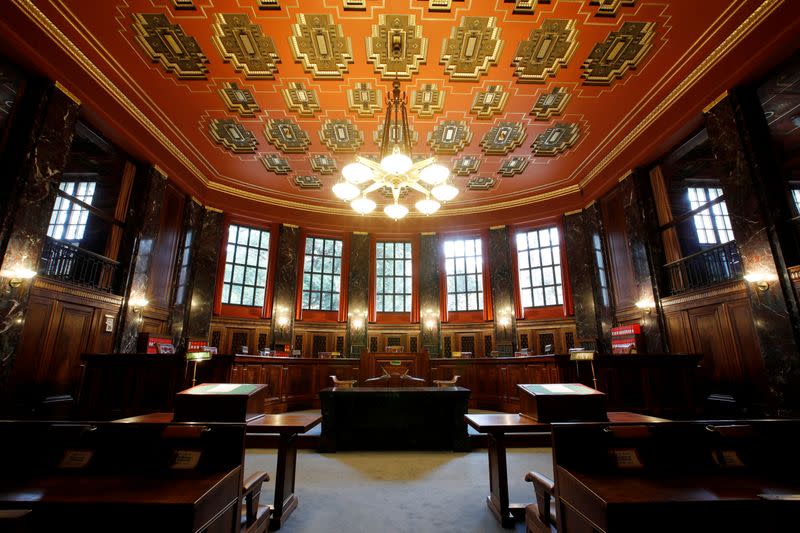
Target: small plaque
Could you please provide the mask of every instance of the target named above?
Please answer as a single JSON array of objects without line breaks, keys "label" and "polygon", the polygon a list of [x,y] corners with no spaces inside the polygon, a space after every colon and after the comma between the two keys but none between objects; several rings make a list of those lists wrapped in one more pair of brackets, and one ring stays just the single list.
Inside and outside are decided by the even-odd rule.
[{"label": "small plaque", "polygon": [[93,450],[66,450],[57,468],[66,469],[81,469],[87,466],[93,457]]},{"label": "small plaque", "polygon": [[712,458],[717,466],[724,468],[741,468],[747,465],[741,460],[741,459],[737,451],[728,449],[729,450],[717,450],[712,452]]},{"label": "small plaque", "polygon": [[634,448],[615,448],[608,451],[617,468],[624,469],[642,469],[644,465],[636,449]]},{"label": "small plaque", "polygon": [[171,469],[180,470],[193,470],[198,464],[202,454],[201,450],[175,450],[172,463],[170,467]]}]

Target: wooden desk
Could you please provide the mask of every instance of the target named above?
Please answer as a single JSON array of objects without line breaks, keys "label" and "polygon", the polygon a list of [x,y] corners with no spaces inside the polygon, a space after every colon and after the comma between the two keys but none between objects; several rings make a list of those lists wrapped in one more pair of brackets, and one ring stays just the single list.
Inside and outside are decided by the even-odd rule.
[{"label": "wooden desk", "polygon": [[[275,480],[275,495],[270,518],[270,529],[275,530],[279,529],[298,506],[299,500],[295,493],[296,466],[297,452],[296,441],[297,435],[304,433],[319,424],[322,420],[322,416],[315,414],[295,413],[297,414],[268,414],[252,420],[246,424],[246,434],[279,434]],[[152,413],[114,421],[120,423],[167,423],[172,422],[173,413]]]},{"label": "wooden desk", "polygon": [[[506,436],[511,433],[540,433],[550,432],[550,424],[537,422],[529,418],[515,414],[467,414],[464,418],[468,424],[479,432],[488,434],[488,454],[490,486],[490,494],[487,498],[487,505],[504,528],[513,528],[515,521],[524,519],[525,504],[512,504],[509,500],[507,462],[507,453]],[[659,422],[665,422],[665,419],[628,412],[608,412],[608,419],[613,422],[636,422],[640,423]]]}]

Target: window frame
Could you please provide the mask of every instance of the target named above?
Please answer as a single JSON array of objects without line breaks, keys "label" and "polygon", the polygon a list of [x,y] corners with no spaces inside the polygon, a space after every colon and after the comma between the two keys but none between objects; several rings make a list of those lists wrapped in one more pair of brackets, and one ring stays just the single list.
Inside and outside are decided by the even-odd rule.
[{"label": "window frame", "polygon": [[[564,286],[564,280],[565,272],[563,266],[564,259],[563,255],[563,232],[556,223],[517,231],[514,234],[514,246],[516,257],[515,269],[519,283],[517,293],[523,313],[528,309],[537,310],[562,307],[565,305],[566,297]],[[527,252],[529,259],[533,250],[537,251],[539,262],[538,266],[530,263],[524,268],[520,267],[519,258],[521,253]],[[551,304],[547,304],[546,295],[547,287],[554,287],[556,302]],[[553,283],[545,283],[543,269],[549,267],[553,269]],[[542,276],[540,285],[534,285],[533,271],[536,267],[542,269]],[[535,288],[542,288],[543,305],[535,305]],[[523,299],[523,290],[529,290],[531,294],[531,306],[525,306]],[[524,250],[519,249],[519,238],[521,234],[525,234],[528,247]],[[531,233],[536,233],[537,247],[531,247],[528,240]],[[545,249],[551,257],[551,262],[546,265],[542,263],[542,256]],[[522,288],[523,270],[527,271],[529,286]],[[548,245],[542,245],[541,236],[543,231],[548,233]],[[557,245],[552,245],[552,230],[555,230],[558,237]],[[553,249],[557,247],[558,251],[557,264]]]},{"label": "window frame", "polygon": [[[716,184],[697,183],[686,185],[686,197],[691,211],[703,209],[691,217],[694,228],[694,232],[698,245],[703,249],[710,248],[735,241],[735,237],[732,230],[731,222],[722,188]],[[702,190],[704,195],[704,202],[693,207],[692,203],[699,201],[691,199],[691,190]],[[698,219],[709,218],[710,226],[698,228],[697,223]],[[715,242],[702,242],[700,231],[705,232],[705,238],[708,239],[708,231],[712,234]],[[719,227],[719,219],[727,220],[727,227]],[[717,195],[711,198],[710,190],[718,191]],[[722,231],[730,239],[722,241]],[[720,197],[724,199],[712,205],[709,205]]]},{"label": "window frame", "polygon": [[[374,290],[375,306],[375,312],[379,314],[390,313],[396,313],[404,315],[411,314],[413,307],[414,281],[414,267],[413,263],[415,258],[413,243],[409,240],[378,240],[374,243],[372,262],[375,268],[375,286]],[[379,301],[381,297],[391,296],[394,298],[393,307],[396,307],[396,300],[398,296],[402,297],[405,309],[401,310],[391,309],[392,310],[380,309]],[[398,259],[396,247],[393,252],[393,257],[389,258],[385,255],[387,245],[404,245],[404,257]],[[394,286],[392,292],[381,293],[379,288],[381,279],[385,280],[391,277]],[[402,279],[404,287],[401,293],[396,290],[397,279]],[[391,263],[393,268],[393,274],[385,274],[386,263]],[[397,275],[397,266],[399,262],[403,268],[403,274]],[[379,273],[379,262],[383,262],[384,274]],[[384,248],[382,257],[379,257],[378,251],[380,246]]]},{"label": "window frame", "polygon": [[[220,295],[221,305],[232,307],[263,308],[267,299],[267,288],[269,284],[270,264],[270,258],[272,250],[273,238],[272,234],[268,229],[233,222],[226,225],[226,240],[223,257],[223,274],[220,279],[222,288]],[[246,250],[245,255],[249,255],[249,250],[254,249],[258,253],[265,250],[267,255],[264,277],[264,283],[263,287],[264,293],[260,303],[254,293],[252,304],[239,303],[239,304],[223,301],[226,284],[230,286],[236,285],[242,287],[242,296],[240,300],[244,299],[243,295],[245,288],[252,287],[255,294],[261,288],[257,282],[258,270],[263,269],[257,262],[256,267],[256,281],[253,285],[244,283],[233,283],[233,272],[237,266],[252,268],[245,257],[245,263],[237,263],[235,257],[228,263],[228,246],[234,246],[234,256],[241,246]],[[232,227],[260,232],[260,240],[266,233],[268,241],[267,249],[262,247],[260,241],[258,246],[251,246],[248,232],[248,242],[243,244],[230,242],[230,232]],[[231,282],[225,282],[225,273],[229,263],[231,267]]]},{"label": "window frame", "polygon": [[[93,212],[75,201],[79,201],[91,206],[97,191],[98,181],[73,180],[71,179],[60,182],[58,187],[59,191],[55,199],[46,233],[49,238],[79,247],[85,236],[86,229],[89,221],[88,217]],[[80,229],[80,237],[76,239],[67,239],[66,235],[71,225]],[[92,187],[91,195],[77,195],[77,189],[82,183]],[[62,212],[66,213],[64,222],[53,222],[53,218]],[[51,235],[52,228],[62,228],[62,237],[55,237]],[[73,184],[72,192],[68,192],[61,187],[67,184]],[[76,213],[80,220],[77,224],[72,222],[72,218]],[[66,209],[61,208],[66,203]]]},{"label": "window frame", "polygon": [[[349,240],[345,236],[328,234],[316,232],[311,233],[301,232],[299,257],[297,297],[296,306],[296,320],[304,319],[327,321],[342,321],[343,311],[347,309],[347,284],[349,269],[346,259],[349,255]],[[308,239],[316,239],[342,241],[341,249],[339,277],[339,304],[337,308],[329,310],[315,309],[306,309],[303,305],[304,282],[305,270],[306,248]],[[337,258],[334,256],[327,256],[323,254],[323,269],[325,257]],[[323,293],[328,291],[309,291]],[[332,290],[330,294],[336,294]]]},{"label": "window frame", "polygon": [[[488,257],[484,252],[488,241],[488,229],[478,234],[471,233],[442,235],[439,245],[440,269],[440,312],[443,322],[478,322],[492,319],[491,298],[491,292]],[[478,310],[451,311],[448,307],[448,300],[447,259],[445,248],[447,241],[478,240],[481,244],[481,260],[480,265],[481,269],[482,299],[482,308]]]}]

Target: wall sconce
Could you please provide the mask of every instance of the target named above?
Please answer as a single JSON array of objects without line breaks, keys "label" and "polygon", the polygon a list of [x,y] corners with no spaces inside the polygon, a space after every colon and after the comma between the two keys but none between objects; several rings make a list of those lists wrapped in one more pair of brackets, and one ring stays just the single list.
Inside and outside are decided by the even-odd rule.
[{"label": "wall sconce", "polygon": [[438,314],[431,309],[426,309],[422,314],[423,323],[426,329],[431,331],[436,329],[437,325],[437,321],[439,317]]},{"label": "wall sconce", "polygon": [[770,282],[778,280],[776,275],[763,272],[752,272],[744,275],[743,278],[749,283],[753,284],[760,291],[765,291],[769,289]]},{"label": "wall sconce", "polygon": [[19,287],[22,284],[23,280],[27,280],[31,279],[37,275],[37,272],[27,268],[21,267],[17,267],[12,269],[7,269],[0,271],[0,276],[10,279],[8,282],[10,287],[15,288]]},{"label": "wall sconce", "polygon": [[367,312],[366,310],[353,310],[348,313],[348,315],[350,318],[350,324],[352,328],[356,329],[360,329],[364,328],[366,320]]},{"label": "wall sconce", "polygon": [[144,307],[146,307],[149,302],[148,300],[142,297],[132,297],[128,299],[128,304],[132,311],[137,314],[141,314]]},{"label": "wall sconce", "polygon": [[284,306],[278,306],[276,310],[275,317],[275,323],[279,328],[284,329],[290,325],[291,321],[291,317],[289,313],[289,309]]},{"label": "wall sconce", "polygon": [[638,309],[642,310],[645,314],[651,314],[653,309],[655,308],[655,302],[650,299],[643,299],[636,302],[635,305]]}]

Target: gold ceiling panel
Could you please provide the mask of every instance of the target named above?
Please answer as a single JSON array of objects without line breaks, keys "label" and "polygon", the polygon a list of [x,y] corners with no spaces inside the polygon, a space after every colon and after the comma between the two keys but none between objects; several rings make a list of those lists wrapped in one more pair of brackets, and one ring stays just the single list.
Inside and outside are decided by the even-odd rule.
[{"label": "gold ceiling panel", "polygon": [[265,127],[265,135],[269,143],[285,153],[301,153],[305,152],[310,144],[310,140],[307,133],[295,122],[291,119],[269,119]]},{"label": "gold ceiling panel", "polygon": [[257,0],[258,5],[259,9],[264,10],[280,10],[279,0]]},{"label": "gold ceiling panel", "polygon": [[343,0],[343,10],[360,11],[366,11],[367,6],[366,5],[366,0]]},{"label": "gold ceiling panel", "polygon": [[209,130],[212,137],[217,143],[234,153],[254,153],[258,142],[252,132],[248,130],[240,123],[234,119],[216,119],[211,122]]},{"label": "gold ceiling panel", "polygon": [[508,100],[508,94],[501,85],[489,85],[486,90],[477,93],[473,101],[470,112],[476,115],[480,119],[487,119],[492,117],[493,115],[502,113]]},{"label": "gold ceiling panel", "polygon": [[428,10],[432,12],[448,12],[452,9],[452,5],[453,1],[463,2],[463,0],[428,0]]},{"label": "gold ceiling panel", "polygon": [[420,117],[431,117],[443,110],[444,104],[444,92],[438,89],[436,84],[426,83],[421,86],[420,89],[412,91],[410,110]]},{"label": "gold ceiling panel", "polygon": [[336,119],[334,120],[326,120],[323,124],[319,134],[322,142],[334,152],[355,152],[364,143],[364,136],[353,123],[346,119]]},{"label": "gold ceiling panel", "polygon": [[310,162],[312,169],[324,175],[329,175],[334,173],[337,169],[336,159],[326,154],[317,154],[310,157]]},{"label": "gold ceiling panel", "polygon": [[251,23],[246,14],[215,14],[215,21],[212,25],[213,34],[212,40],[225,62],[231,62],[237,72],[243,72],[247,79],[274,79],[275,73],[279,70],[277,64],[281,62],[273,40],[268,36],[264,35],[260,25]]},{"label": "gold ceiling panel", "polygon": [[367,82],[358,82],[354,87],[347,90],[347,96],[348,106],[350,110],[355,112],[361,117],[372,117],[374,114],[382,109],[382,91],[373,89],[371,84]]},{"label": "gold ceiling panel", "polygon": [[526,156],[512,156],[503,160],[497,173],[501,176],[508,178],[523,172],[528,165],[530,159]]},{"label": "gold ceiling panel", "polygon": [[444,40],[439,64],[445,65],[445,73],[449,76],[451,81],[477,81],[481,75],[485,75],[491,66],[497,65],[503,46],[503,42],[500,38],[500,29],[496,25],[496,17],[477,17],[465,16],[458,27],[452,28],[450,38]]},{"label": "gold ceiling panel", "polygon": [[467,188],[472,191],[487,191],[493,189],[495,185],[497,180],[491,177],[473,177],[468,181]]},{"label": "gold ceiling panel", "polygon": [[550,4],[552,0],[505,0],[505,3],[514,3],[515,5],[512,13],[519,14],[534,14],[536,6],[539,4]]},{"label": "gold ceiling panel", "polygon": [[558,123],[549,128],[543,133],[537,136],[534,142],[531,146],[534,155],[551,157],[559,154],[565,151],[576,143],[580,135],[580,129],[578,123]]},{"label": "gold ceiling panel", "polygon": [[298,175],[294,177],[293,181],[296,186],[301,189],[308,190],[316,190],[322,188],[322,184],[321,180],[317,177],[312,175]]},{"label": "gold ceiling panel", "polygon": [[[395,126],[391,126],[390,136],[392,144],[403,144],[403,133],[401,129]],[[376,145],[380,148],[382,143],[384,124],[381,122],[373,133],[373,139]],[[410,143],[412,146],[416,144],[418,140],[418,133],[411,124],[409,125]]]},{"label": "gold ceiling panel", "polygon": [[426,38],[422,37],[422,26],[416,25],[414,15],[388,15],[380,14],[378,25],[372,25],[372,35],[366,38],[367,61],[374,64],[375,73],[380,73],[382,79],[387,80],[399,79],[404,80],[411,79],[412,75],[418,72],[420,65],[426,62],[428,42]]},{"label": "gold ceiling panel", "polygon": [[655,23],[649,22],[625,22],[618,31],[611,32],[604,42],[597,43],[581,67],[585,70],[582,76],[586,85],[610,85],[614,79],[623,77],[629,69],[635,69],[651,48],[655,33]]},{"label": "gold ceiling panel", "polygon": [[268,154],[261,157],[260,159],[265,168],[269,171],[281,175],[288,174],[292,170],[287,159],[277,154]]},{"label": "gold ceiling panel", "polygon": [[348,64],[353,63],[352,50],[350,39],[344,36],[342,26],[334,23],[331,14],[297,14],[297,23],[292,25],[293,34],[290,38],[290,44],[296,61],[302,64],[305,71],[311,73],[315,79],[343,79],[343,74],[348,72]]},{"label": "gold ceiling panel", "polygon": [[435,128],[428,134],[428,143],[434,152],[440,154],[455,154],[461,151],[468,145],[472,138],[472,134],[466,121],[445,120],[437,124]]},{"label": "gold ceiling panel", "polygon": [[219,89],[218,93],[225,104],[229,112],[233,112],[237,113],[242,117],[254,117],[256,113],[260,111],[260,107],[256,101],[251,91],[245,88],[241,88],[234,82],[225,82],[222,89]]},{"label": "gold ceiling panel", "polygon": [[532,30],[528,40],[520,42],[511,66],[515,67],[514,74],[521,82],[536,83],[544,83],[547,77],[555,76],[559,68],[566,68],[578,45],[576,24],[575,20],[559,19],[546,19],[539,28]]},{"label": "gold ceiling panel", "polygon": [[193,0],[171,0],[174,8],[177,10],[192,10],[196,9]]},{"label": "gold ceiling panel", "polygon": [[170,23],[166,16],[162,14],[133,14],[134,23],[132,27],[135,33],[134,38],[148,56],[151,61],[160,63],[167,72],[173,72],[181,79],[205,79],[208,69],[205,65],[209,61],[194,37],[185,34],[180,25]]},{"label": "gold ceiling panel", "polygon": [[305,88],[303,82],[290,82],[288,88],[281,90],[288,109],[302,116],[306,117],[313,116],[316,112],[320,111],[320,103],[316,93],[312,90]]},{"label": "gold ceiling panel", "polygon": [[527,136],[525,124],[521,122],[500,122],[489,130],[481,140],[480,145],[483,151],[488,155],[505,155],[519,147]]},{"label": "gold ceiling panel", "polygon": [[590,5],[595,6],[599,6],[597,16],[605,16],[614,17],[622,6],[630,7],[635,5],[635,0],[590,0]]},{"label": "gold ceiling panel", "polygon": [[549,92],[543,92],[538,96],[530,114],[536,117],[536,120],[548,120],[553,117],[562,115],[571,96],[566,87],[555,87]]},{"label": "gold ceiling panel", "polygon": [[481,161],[479,157],[472,155],[468,155],[458,158],[453,161],[452,168],[453,173],[458,176],[468,176],[477,172],[479,169]]}]

